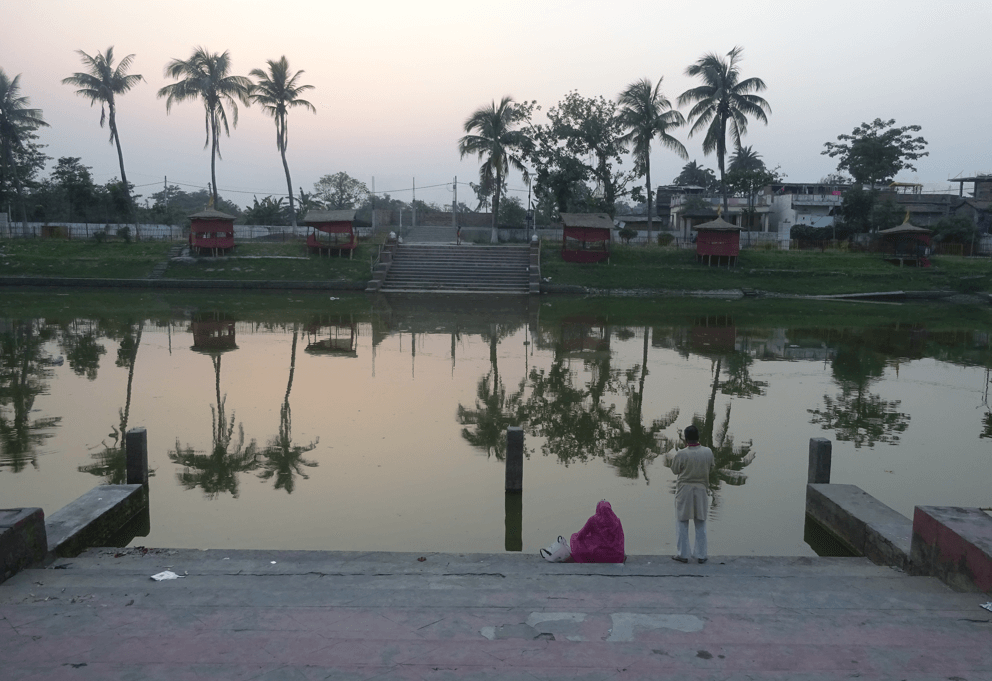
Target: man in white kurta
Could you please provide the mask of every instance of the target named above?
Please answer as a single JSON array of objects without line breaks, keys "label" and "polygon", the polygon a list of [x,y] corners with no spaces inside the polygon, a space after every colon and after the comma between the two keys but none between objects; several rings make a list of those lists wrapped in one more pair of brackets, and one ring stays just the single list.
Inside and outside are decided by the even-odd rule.
[{"label": "man in white kurta", "polygon": [[[706,530],[706,519],[708,511],[708,491],[709,476],[714,464],[714,455],[710,448],[700,445],[698,441],[698,429],[694,426],[689,426],[682,432],[688,446],[678,451],[673,460],[671,469],[677,476],[675,500],[678,530],[677,539],[677,553],[672,559],[685,563],[694,556],[700,564],[708,560],[708,552]],[[690,550],[688,528],[690,519],[694,521],[695,535],[695,543],[694,552]]]}]

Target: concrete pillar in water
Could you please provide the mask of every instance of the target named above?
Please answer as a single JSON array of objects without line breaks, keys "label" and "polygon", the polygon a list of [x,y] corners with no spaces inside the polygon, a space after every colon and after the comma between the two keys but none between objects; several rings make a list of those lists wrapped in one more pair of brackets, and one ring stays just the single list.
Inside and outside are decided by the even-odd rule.
[{"label": "concrete pillar in water", "polygon": [[522,491],[507,491],[505,494],[505,551],[514,551],[518,552],[522,551]]},{"label": "concrete pillar in water", "polygon": [[127,431],[125,436],[126,456],[126,484],[140,484],[147,485],[149,477],[147,441],[147,433],[145,428],[135,428]]},{"label": "concrete pillar in water", "polygon": [[809,442],[809,456],[808,483],[813,484],[830,484],[832,444],[831,441],[825,438],[811,438]]},{"label": "concrete pillar in water", "polygon": [[510,426],[507,430],[507,445],[505,475],[505,492],[517,492],[522,491],[523,461],[523,446],[524,434],[522,428]]}]

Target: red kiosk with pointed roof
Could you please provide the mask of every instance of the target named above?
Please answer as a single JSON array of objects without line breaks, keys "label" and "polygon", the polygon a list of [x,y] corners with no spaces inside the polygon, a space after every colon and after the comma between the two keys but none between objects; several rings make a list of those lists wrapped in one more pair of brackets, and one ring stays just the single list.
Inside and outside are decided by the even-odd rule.
[{"label": "red kiosk with pointed roof", "polygon": [[717,219],[692,227],[692,229],[697,232],[696,247],[697,262],[705,261],[711,266],[716,258],[716,264],[720,266],[725,260],[728,267],[736,265],[740,250],[740,237],[741,227],[728,223],[718,215]]},{"label": "red kiosk with pointed roof", "polygon": [[189,240],[190,248],[201,254],[205,249],[210,251],[214,255],[234,248],[234,222],[236,218],[210,207],[189,216],[191,222]]},{"label": "red kiosk with pointed roof", "polygon": [[901,225],[884,230],[880,230],[878,234],[882,239],[882,247],[883,259],[901,265],[908,264],[926,268],[932,266],[929,257],[932,245],[931,238],[932,231],[912,224],[909,220],[908,211],[905,220]]},{"label": "red kiosk with pointed roof", "polygon": [[317,249],[320,254],[326,249],[330,255],[331,250],[337,250],[342,256],[346,250],[350,258],[358,244],[358,236],[353,224],[357,210],[343,210],[319,211],[312,210],[308,212],[304,220],[308,227],[307,246],[312,249]]},{"label": "red kiosk with pointed roof", "polygon": [[610,250],[611,231],[613,227],[613,220],[607,214],[592,214],[560,213],[563,226],[562,251],[562,260],[569,262],[589,263],[609,260]]}]

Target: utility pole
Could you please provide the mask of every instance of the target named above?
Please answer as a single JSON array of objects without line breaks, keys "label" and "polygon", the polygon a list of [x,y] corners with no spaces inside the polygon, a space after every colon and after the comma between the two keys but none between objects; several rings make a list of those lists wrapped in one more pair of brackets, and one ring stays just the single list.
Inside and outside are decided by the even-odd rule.
[{"label": "utility pole", "polygon": [[371,196],[372,218],[372,227],[373,235],[376,231],[377,226],[376,221],[375,198],[375,179],[372,175],[371,188],[372,186]]},{"label": "utility pole", "polygon": [[457,231],[457,176],[455,176],[453,182],[453,197],[452,206],[453,226]]},{"label": "utility pole", "polygon": [[411,205],[412,211],[412,220],[411,227],[414,228],[416,227],[416,208],[415,201],[416,203],[415,182],[415,177],[412,180],[412,201]]}]

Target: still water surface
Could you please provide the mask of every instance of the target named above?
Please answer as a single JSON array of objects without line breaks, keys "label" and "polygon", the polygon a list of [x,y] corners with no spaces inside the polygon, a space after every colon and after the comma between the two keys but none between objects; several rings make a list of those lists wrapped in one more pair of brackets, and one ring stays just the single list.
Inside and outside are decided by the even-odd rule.
[{"label": "still water surface", "polygon": [[[579,528],[604,497],[624,522],[628,554],[670,554],[674,543],[673,475],[666,465],[680,429],[695,421],[721,466],[711,479],[710,551],[715,554],[812,555],[803,538],[808,439],[823,436],[834,440],[833,482],[857,484],[906,516],[916,504],[992,506],[992,415],[988,402],[990,351],[987,310],[965,310],[958,321],[946,309],[820,303],[802,307],[766,303],[651,300],[345,298],[306,294],[277,297],[119,297],[122,311],[102,308],[74,294],[52,303],[28,294],[3,294],[0,305],[0,507],[42,506],[48,514],[99,483],[123,481],[122,430],[143,425],[148,431],[151,482],[150,533],[133,544],[174,547],[491,552],[519,546],[529,552]],[[521,522],[503,492],[505,428],[523,426],[526,452]]]}]

